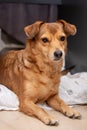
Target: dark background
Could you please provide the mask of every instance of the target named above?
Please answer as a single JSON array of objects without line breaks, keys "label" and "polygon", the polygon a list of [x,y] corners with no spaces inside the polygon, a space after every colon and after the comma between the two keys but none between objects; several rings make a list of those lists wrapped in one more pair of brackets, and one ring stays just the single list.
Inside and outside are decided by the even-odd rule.
[{"label": "dark background", "polygon": [[6,34],[12,37],[16,40],[22,44],[25,45],[25,36],[23,28],[27,25],[32,23],[38,20],[42,20],[48,22],[52,22],[57,20],[58,19],[64,19],[69,22],[76,25],[77,29],[77,33],[75,36],[71,37],[68,38],[68,43],[69,41],[68,48],[69,49],[68,54],[66,60],[66,67],[68,67],[74,65],[75,65],[75,67],[72,71],[72,73],[87,71],[87,2],[83,0],[42,0],[4,0],[0,0],[0,26],[2,30],[6,32]]},{"label": "dark background", "polygon": [[75,72],[87,71],[87,12],[86,14],[87,10],[87,6],[83,4],[81,5],[64,5],[59,7],[59,16],[60,20],[61,18],[65,19],[65,20],[70,22],[76,25],[77,29],[77,34],[73,37],[69,37],[68,39],[69,45],[68,43],[69,52],[67,64],[69,65],[72,64],[76,65],[75,69],[72,71]]}]

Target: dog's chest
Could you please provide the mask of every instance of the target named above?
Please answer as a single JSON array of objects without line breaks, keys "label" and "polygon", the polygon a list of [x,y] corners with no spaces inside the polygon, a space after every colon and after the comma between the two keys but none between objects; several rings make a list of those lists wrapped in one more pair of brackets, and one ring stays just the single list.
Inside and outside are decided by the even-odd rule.
[{"label": "dog's chest", "polygon": [[48,99],[49,97],[58,93],[58,89],[60,80],[59,77],[50,78],[46,75],[45,75],[38,77],[38,87],[39,85],[38,89],[39,87],[38,92],[38,96],[39,94],[38,98],[39,100],[44,101]]},{"label": "dog's chest", "polygon": [[[58,93],[58,89],[60,81],[60,70],[59,72],[60,67],[58,70],[58,67],[54,68],[56,67],[44,66],[44,70],[43,68],[39,68],[42,70],[40,71],[39,72],[35,66],[31,69],[33,69],[34,70],[26,71],[25,76],[27,80],[28,84],[26,85],[28,86],[27,89],[28,95],[32,97],[32,99],[36,102],[41,102],[46,101],[49,97],[54,95]],[[33,95],[30,94],[33,93]],[[35,67],[35,70],[34,68]]]}]

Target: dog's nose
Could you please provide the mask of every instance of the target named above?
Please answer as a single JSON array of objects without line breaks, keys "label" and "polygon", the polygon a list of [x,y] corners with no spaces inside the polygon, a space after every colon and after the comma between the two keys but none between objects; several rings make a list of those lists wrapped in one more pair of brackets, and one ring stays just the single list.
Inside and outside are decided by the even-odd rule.
[{"label": "dog's nose", "polygon": [[61,58],[62,56],[62,51],[58,50],[54,52],[55,61],[56,60],[57,60]]}]

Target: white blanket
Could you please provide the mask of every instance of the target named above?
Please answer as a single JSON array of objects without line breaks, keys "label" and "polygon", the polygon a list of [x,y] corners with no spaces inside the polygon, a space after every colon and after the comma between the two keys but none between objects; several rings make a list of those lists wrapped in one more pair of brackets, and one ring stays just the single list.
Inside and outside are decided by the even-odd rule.
[{"label": "white blanket", "polygon": [[[61,79],[61,83],[59,89],[59,94],[62,99],[68,104],[70,105],[79,104],[87,104],[87,73],[85,72],[81,72],[83,73],[79,73],[72,75],[70,73],[65,76],[64,75]],[[18,98],[14,93],[4,86],[0,84],[0,110],[18,110],[19,102]],[[46,108],[48,107],[46,106],[45,106]]]},{"label": "white blanket", "polygon": [[4,86],[0,84],[0,110],[18,110],[19,102],[18,98],[15,93],[14,93],[10,90]]},{"label": "white blanket", "polygon": [[68,104],[70,105],[77,104],[87,104],[87,73],[85,72],[81,72],[83,73],[79,73],[72,75],[70,73],[65,76],[64,75],[61,79],[61,82],[59,92],[60,97]]}]

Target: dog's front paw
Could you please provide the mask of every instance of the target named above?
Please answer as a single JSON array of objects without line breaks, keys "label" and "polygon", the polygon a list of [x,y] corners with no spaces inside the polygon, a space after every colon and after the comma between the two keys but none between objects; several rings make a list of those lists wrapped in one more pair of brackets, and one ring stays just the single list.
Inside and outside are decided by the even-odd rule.
[{"label": "dog's front paw", "polygon": [[45,117],[43,122],[47,125],[54,126],[58,126],[59,125],[58,120],[56,120],[50,117]]},{"label": "dog's front paw", "polygon": [[80,113],[75,110],[71,108],[69,108],[63,111],[64,115],[65,115],[70,118],[75,119],[81,119],[81,117]]}]

